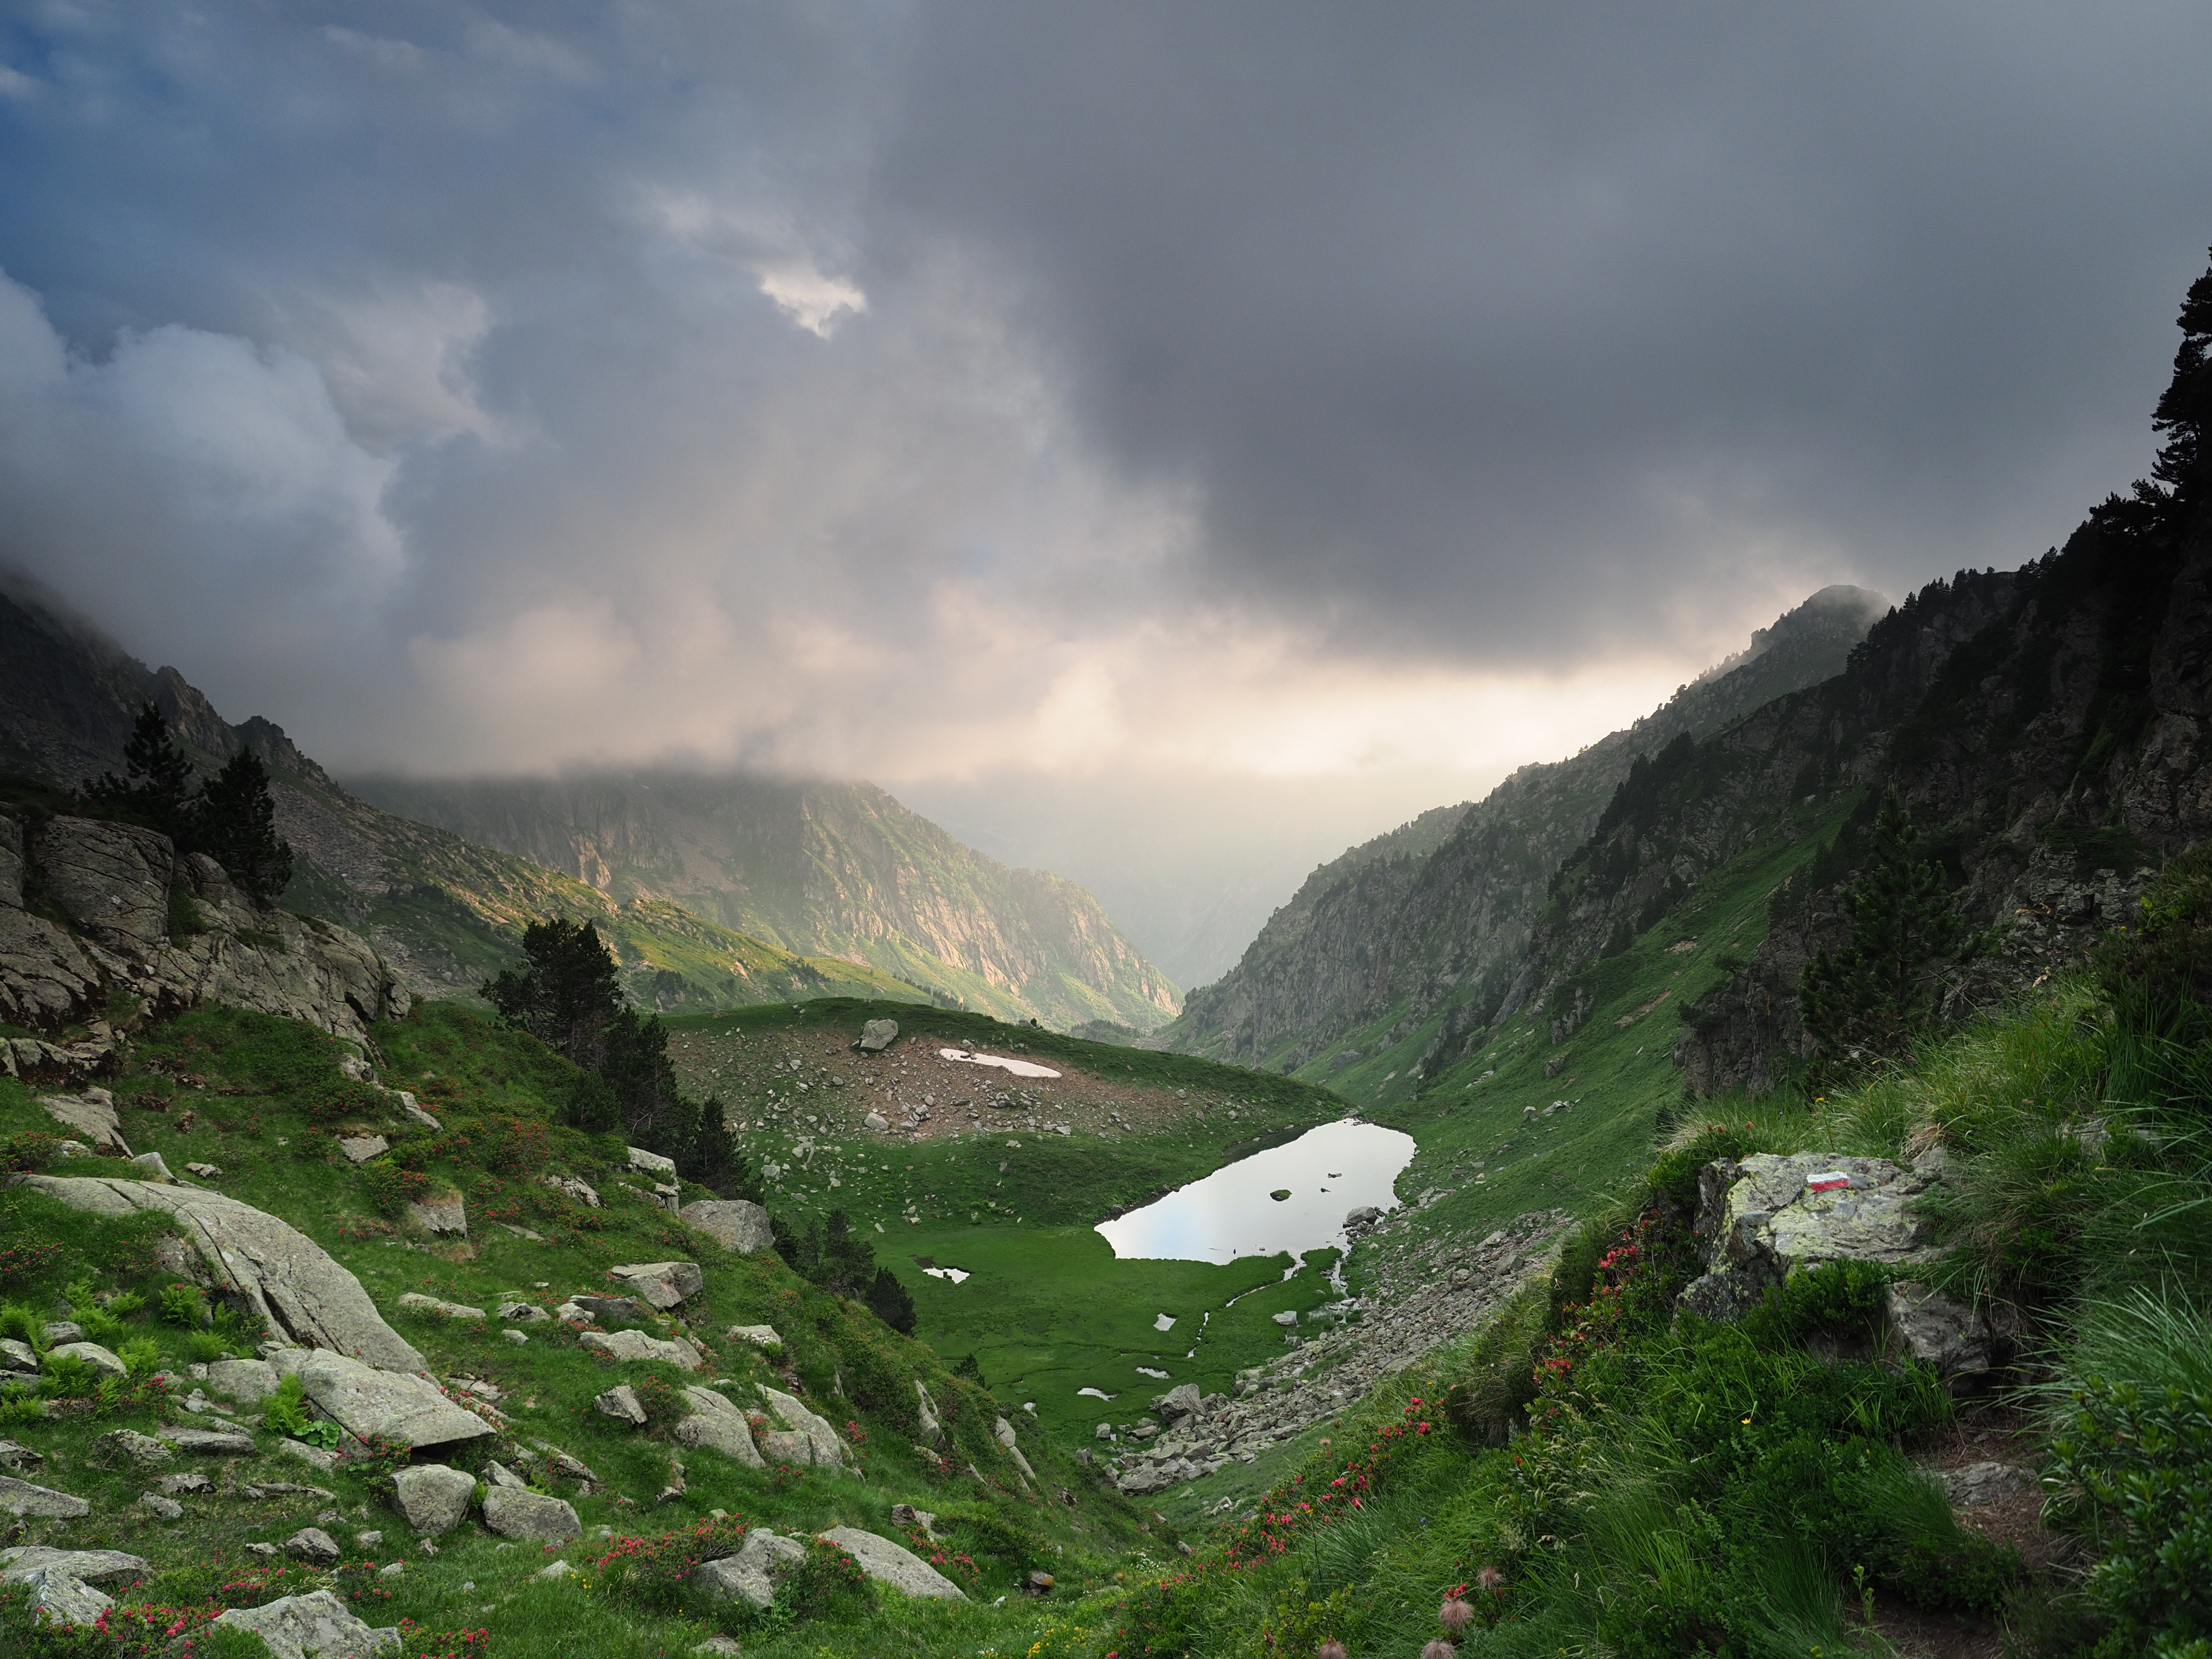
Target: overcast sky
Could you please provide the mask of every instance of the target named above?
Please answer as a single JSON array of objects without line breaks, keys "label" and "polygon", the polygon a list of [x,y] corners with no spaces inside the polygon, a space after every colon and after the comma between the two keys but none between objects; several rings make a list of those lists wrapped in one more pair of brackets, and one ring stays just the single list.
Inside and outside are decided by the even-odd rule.
[{"label": "overcast sky", "polygon": [[1850,580],[1898,595],[1936,574],[2032,557],[2146,466],[2180,296],[2212,242],[2212,11],[2200,5],[1573,6],[1200,4],[199,4],[0,3],[0,550],[151,660],[175,662],[234,718],[265,712],[333,768],[472,773],[671,760],[871,775],[1000,853],[1138,894],[1151,842],[1216,845],[1243,875],[1311,859],[1625,722],[1816,586]]}]

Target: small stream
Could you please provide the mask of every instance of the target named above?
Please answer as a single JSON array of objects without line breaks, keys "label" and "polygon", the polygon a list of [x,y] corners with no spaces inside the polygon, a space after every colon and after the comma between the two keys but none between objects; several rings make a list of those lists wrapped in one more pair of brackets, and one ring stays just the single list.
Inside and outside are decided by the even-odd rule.
[{"label": "small stream", "polygon": [[[1291,1142],[1253,1154],[1096,1228],[1120,1257],[1228,1261],[1243,1256],[1288,1252],[1294,1257],[1326,1246],[1344,1249],[1346,1214],[1358,1207],[1395,1208],[1395,1179],[1415,1155],[1416,1142],[1404,1133],[1348,1119],[1316,1127]],[[1271,1194],[1287,1189],[1287,1197],[1279,1200]]]}]

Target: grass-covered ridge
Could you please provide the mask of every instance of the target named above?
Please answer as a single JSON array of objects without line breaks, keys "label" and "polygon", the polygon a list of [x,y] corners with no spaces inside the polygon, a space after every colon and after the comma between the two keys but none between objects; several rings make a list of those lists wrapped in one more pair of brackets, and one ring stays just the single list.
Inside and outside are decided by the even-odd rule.
[{"label": "grass-covered ridge", "polygon": [[[384,1079],[410,1091],[442,1121],[438,1131],[404,1122],[386,1098],[340,1074],[341,1045],[301,1024],[230,1011],[205,1009],[138,1032],[125,1073],[112,1081],[134,1150],[221,1168],[210,1185],[287,1218],[349,1268],[441,1377],[478,1378],[496,1389],[513,1430],[462,1455],[468,1468],[495,1455],[522,1468],[541,1437],[591,1468],[592,1494],[537,1463],[544,1484],[576,1504],[586,1537],[562,1553],[587,1581],[548,1586],[530,1578],[548,1558],[466,1530],[420,1552],[368,1467],[322,1474],[271,1454],[204,1465],[221,1482],[319,1485],[334,1496],[188,1497],[184,1521],[163,1523],[136,1505],[149,1478],[91,1462],[100,1434],[176,1419],[178,1387],[152,1378],[252,1346],[261,1333],[182,1307],[155,1255],[159,1222],[101,1222],[22,1188],[0,1193],[0,1322],[44,1351],[46,1322],[68,1316],[127,1358],[132,1377],[106,1384],[64,1364],[5,1392],[6,1435],[44,1455],[29,1477],[89,1498],[94,1512],[82,1522],[30,1521],[16,1541],[131,1550],[155,1562],[154,1579],[120,1597],[177,1609],[188,1625],[216,1608],[325,1583],[424,1634],[483,1629],[492,1654],[654,1654],[686,1650],[720,1623],[758,1652],[813,1652],[830,1630],[873,1619],[878,1636],[913,1625],[917,1644],[975,1648],[975,1622],[1028,1571],[1050,1571],[1071,1590],[1109,1582],[1154,1522],[1089,1478],[1036,1424],[850,1302],[824,1294],[769,1253],[732,1257],[653,1204],[617,1143],[560,1126],[574,1071],[538,1043],[452,1005],[431,1005],[377,1031]],[[757,1382],[800,1393],[852,1440],[860,1472],[751,1469],[667,1439],[665,1419],[639,1432],[593,1412],[592,1395],[625,1380],[652,1402],[686,1376],[653,1364],[616,1365],[584,1349],[559,1322],[529,1324],[521,1346],[491,1322],[411,1315],[397,1305],[410,1290],[481,1308],[510,1297],[550,1306],[574,1291],[604,1289],[609,1264],[676,1256],[701,1262],[708,1288],[653,1334],[684,1333],[708,1355],[708,1376],[742,1401]],[[975,1599],[961,1609],[914,1606],[871,1592],[826,1595],[811,1620],[714,1618],[679,1594],[612,1600],[589,1585],[621,1534],[656,1535],[712,1522],[715,1511],[804,1535],[842,1523],[907,1538],[889,1511],[900,1501],[937,1513],[939,1541],[921,1540]],[[122,1173],[106,1159],[52,1159],[55,1125],[21,1085],[0,1079],[0,1139],[12,1168],[50,1164],[59,1173]],[[242,1546],[284,1537],[329,1512],[344,1559],[327,1574],[287,1561],[276,1578]],[[404,1202],[425,1191],[460,1193],[470,1209],[471,1238],[440,1240],[410,1227]],[[392,1141],[392,1152],[356,1168],[336,1146],[337,1135],[373,1129]],[[1014,1417],[1037,1479],[1026,1481],[991,1429],[1001,1413]],[[931,1389],[946,1438],[924,1449],[914,1382]],[[603,1197],[595,1210],[544,1183],[545,1173],[580,1176]],[[780,1351],[726,1337],[729,1325],[766,1323],[782,1334]],[[685,1491],[655,1508],[674,1457],[683,1462]],[[381,1580],[372,1565],[405,1559],[402,1576]]]}]

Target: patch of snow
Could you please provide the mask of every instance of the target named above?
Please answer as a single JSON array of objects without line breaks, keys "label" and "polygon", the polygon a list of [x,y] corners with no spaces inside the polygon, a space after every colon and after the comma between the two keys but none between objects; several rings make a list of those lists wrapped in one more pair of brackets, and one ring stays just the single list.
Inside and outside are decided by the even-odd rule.
[{"label": "patch of snow", "polygon": [[1032,1062],[950,1048],[939,1049],[940,1057],[947,1060],[1003,1069],[1018,1077],[1043,1079],[1056,1079],[1063,1075],[1060,1071]]}]

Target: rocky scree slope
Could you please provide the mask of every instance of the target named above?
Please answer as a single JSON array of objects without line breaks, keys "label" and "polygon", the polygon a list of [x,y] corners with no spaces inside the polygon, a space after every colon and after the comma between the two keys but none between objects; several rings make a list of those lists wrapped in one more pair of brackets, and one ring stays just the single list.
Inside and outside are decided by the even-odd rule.
[{"label": "rocky scree slope", "polygon": [[1059,1028],[1103,1018],[1149,1030],[1176,1013],[1176,988],[1121,934],[1086,890],[1042,871],[1008,868],[970,848],[872,784],[642,772],[556,780],[429,781],[368,776],[350,781],[356,793],[385,808],[570,875],[621,902],[663,898],[729,928],[806,957],[848,958],[1010,1018],[1037,1017]]},{"label": "rocky scree slope", "polygon": [[351,927],[370,939],[408,990],[419,996],[462,996],[514,958],[523,927],[550,915],[595,924],[617,952],[630,996],[647,1007],[707,1009],[811,996],[835,991],[917,1000],[923,994],[873,969],[833,958],[811,959],[704,920],[667,899],[640,896],[626,902],[541,866],[382,810],[343,789],[274,724],[258,716],[233,726],[173,667],[149,670],[88,626],[68,618],[21,586],[0,586],[0,769],[46,788],[5,792],[34,800],[119,769],[134,716],[143,702],[155,702],[204,775],[242,748],[254,751],[270,772],[279,830],[295,849],[295,875],[283,900],[288,908]]},{"label": "rocky scree slope", "polygon": [[1781,693],[1820,682],[1837,672],[1888,601],[1863,589],[1826,588],[1754,635],[1750,649],[1680,691],[1658,711],[1563,762],[1526,766],[1474,805],[1439,809],[1320,868],[1272,919],[1235,969],[1214,985],[1193,991],[1168,1036],[1174,1048],[1221,1059],[1295,1069],[1312,1062],[1343,1036],[1405,1002],[1401,1024],[1410,1030],[1444,1005],[1468,1003],[1476,1024],[1487,1024],[1507,1000],[1552,872],[1584,837],[1637,757],[1686,732],[1704,736],[1735,721]]}]

